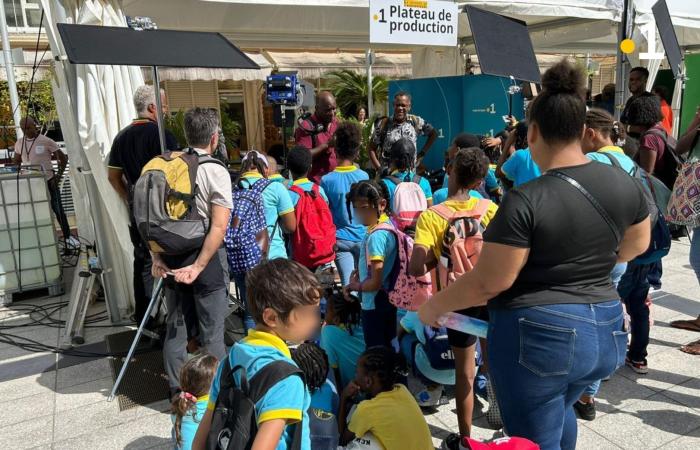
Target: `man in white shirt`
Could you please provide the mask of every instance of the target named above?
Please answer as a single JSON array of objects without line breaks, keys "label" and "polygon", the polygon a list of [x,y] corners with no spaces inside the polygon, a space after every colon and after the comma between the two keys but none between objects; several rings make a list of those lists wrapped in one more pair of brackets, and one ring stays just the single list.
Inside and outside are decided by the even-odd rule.
[{"label": "man in white shirt", "polygon": [[[56,142],[40,133],[35,119],[29,116],[21,120],[20,125],[25,137],[18,139],[14,147],[14,163],[31,166],[37,170],[42,170],[47,181],[50,195],[52,208],[60,225],[65,240],[71,236],[69,225],[61,201],[59,182],[65,170],[68,160],[66,154],[60,150]],[[54,173],[51,158],[55,155],[58,162],[58,174]]]}]

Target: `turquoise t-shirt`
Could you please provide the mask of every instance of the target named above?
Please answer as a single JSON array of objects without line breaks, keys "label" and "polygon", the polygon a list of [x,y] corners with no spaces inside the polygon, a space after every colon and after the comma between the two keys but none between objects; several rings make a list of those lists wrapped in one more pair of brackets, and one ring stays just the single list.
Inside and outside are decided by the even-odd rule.
[{"label": "turquoise t-shirt", "polygon": [[336,387],[331,380],[327,378],[324,384],[311,395],[310,407],[313,409],[319,409],[323,411],[337,415],[339,406],[339,395]]},{"label": "turquoise t-shirt", "polygon": [[[500,186],[497,180],[495,173],[495,166],[490,165],[487,173],[484,179],[486,191],[490,193],[497,190]],[[449,175],[445,174],[442,188],[447,188],[448,186]],[[433,195],[434,204],[438,204],[435,201],[435,192]]]},{"label": "turquoise t-shirt", "polygon": [[[283,419],[293,423],[302,421],[302,450],[311,450],[308,411],[311,400],[310,395],[301,377],[297,376],[289,376],[272,387],[255,405],[255,412],[258,425],[268,420]],[[252,379],[258,371],[271,362],[282,360],[296,366],[284,341],[274,335],[252,329],[248,331],[248,335],[232,347],[229,353],[229,360],[234,365],[240,365],[246,369],[248,380]],[[213,410],[219,393],[220,379],[222,371],[222,365],[220,364],[210,390],[208,409]],[[293,427],[287,425],[275,450],[286,450],[292,447]],[[237,371],[234,375],[235,383],[240,383],[240,375]]]},{"label": "turquoise t-shirt", "polygon": [[510,157],[503,165],[501,169],[508,179],[514,183],[514,187],[517,187],[539,177],[541,173],[540,169],[534,160],[533,160],[529,149],[522,149],[514,152]]},{"label": "turquoise t-shirt", "polygon": [[[446,187],[438,190],[434,192],[433,197],[433,204],[436,205],[440,204],[446,201],[448,197],[448,190]],[[478,198],[479,199],[483,199],[483,196],[479,192],[474,190],[470,190],[469,193],[470,197]]]},{"label": "turquoise t-shirt", "polygon": [[353,184],[362,181],[369,179],[368,173],[354,166],[339,166],[333,171],[323,176],[321,180],[321,186],[324,190],[327,196],[334,223],[336,227],[336,238],[339,240],[344,240],[352,242],[361,242],[365,235],[366,227],[359,222],[355,217],[350,218],[348,215],[346,196]]},{"label": "turquoise t-shirt", "polygon": [[[198,398],[198,399],[193,410],[188,411],[182,418],[180,433],[181,435],[181,446],[174,445],[176,450],[191,450],[193,441],[195,437],[198,427],[206,411],[209,400],[209,395]],[[175,422],[175,416],[171,414],[171,419],[174,426]],[[173,429],[173,440],[175,435]]]},{"label": "turquoise t-shirt", "polygon": [[[268,259],[283,258],[288,258],[281,226],[278,222],[280,216],[290,213],[293,213],[294,209],[288,190],[282,183],[272,182],[263,192],[264,212],[270,238]],[[242,179],[252,185],[263,176],[256,172],[249,172],[242,175]]]},{"label": "turquoise t-shirt", "polygon": [[621,148],[616,146],[606,146],[595,152],[589,153],[586,155],[589,159],[603,163],[608,165],[612,165],[611,160],[605,155],[608,154],[614,157],[620,164],[621,168],[629,174],[632,175],[636,166],[633,160],[627,156]]},{"label": "turquoise t-shirt", "polygon": [[365,344],[362,326],[358,324],[352,327],[352,335],[344,326],[324,325],[321,331],[320,346],[328,355],[329,365],[333,368],[338,368],[340,375],[339,385],[341,391],[351,381],[355,378],[356,365],[359,358],[365,349]]},{"label": "turquoise t-shirt", "polygon": [[[367,233],[360,247],[359,266],[358,270],[359,272],[360,281],[367,279],[369,275],[368,261],[383,261],[382,284],[383,289],[390,289],[389,283],[393,267],[396,261],[397,253],[397,244],[395,235],[391,232],[386,230],[378,230],[375,232],[371,232],[372,227],[368,227]],[[378,291],[362,292],[361,306],[363,310],[374,310],[375,306],[375,298]],[[389,219],[385,214],[380,219],[381,223],[391,223]]]},{"label": "turquoise t-shirt", "polygon": [[[431,200],[433,196],[431,187],[429,181],[425,177],[421,177],[418,183],[422,190],[427,200]],[[394,193],[396,189],[396,184],[391,180],[387,178],[383,178],[383,182],[385,183],[388,189],[390,198],[389,199],[389,205],[393,205],[393,199]],[[406,177],[410,181],[415,176],[415,172],[410,171],[408,172],[395,172],[391,174],[400,180],[404,180]]]},{"label": "turquoise t-shirt", "polygon": [[[312,190],[314,183],[307,178],[302,178],[293,182],[289,189],[289,193],[292,203],[295,208],[299,199],[299,195],[291,190],[291,186],[297,186],[301,188],[304,192],[308,192]],[[319,187],[319,192],[322,198],[328,203],[328,198],[323,188],[324,187]]]}]

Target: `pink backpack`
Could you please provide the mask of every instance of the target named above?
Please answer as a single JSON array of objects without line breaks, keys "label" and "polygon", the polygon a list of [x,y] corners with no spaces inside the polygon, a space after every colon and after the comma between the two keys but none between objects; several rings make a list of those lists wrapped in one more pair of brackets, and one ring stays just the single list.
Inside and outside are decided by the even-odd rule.
[{"label": "pink backpack", "polygon": [[437,214],[449,223],[445,233],[437,268],[438,276],[438,290],[442,290],[462,275],[472,270],[476,264],[480,255],[483,244],[483,227],[481,223],[482,218],[489,208],[490,200],[481,199],[473,210],[453,211],[443,204],[431,207],[430,210]]},{"label": "pink backpack", "polygon": [[393,221],[397,228],[404,233],[414,234],[417,221],[420,214],[427,209],[427,201],[424,193],[419,184],[421,176],[415,175],[411,180],[407,176],[402,180],[392,175],[385,177],[393,182],[396,186],[393,197],[393,201],[391,206]]},{"label": "pink backpack", "polygon": [[[410,311],[415,311],[429,299],[432,294],[432,285],[431,278],[429,273],[420,277],[416,277],[409,275],[408,271],[414,243],[413,239],[409,236],[388,223],[383,223],[376,226],[372,232],[383,230],[393,233],[397,240],[397,255],[395,265],[392,270],[393,287],[388,292],[389,301],[398,308],[404,309]],[[367,260],[366,262],[368,266],[370,265],[369,252],[366,251]]]}]

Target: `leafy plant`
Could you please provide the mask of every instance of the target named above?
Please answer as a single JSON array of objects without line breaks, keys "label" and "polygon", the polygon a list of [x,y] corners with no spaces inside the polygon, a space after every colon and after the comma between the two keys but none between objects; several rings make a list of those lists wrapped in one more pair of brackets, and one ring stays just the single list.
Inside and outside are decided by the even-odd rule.
[{"label": "leafy plant", "polygon": [[[369,88],[366,76],[347,69],[330,72],[326,75],[329,87],[335,96],[338,107],[345,117],[356,114],[356,110],[359,106],[367,104]],[[372,89],[373,103],[376,105],[382,105],[386,103],[388,95],[388,81],[385,77],[379,76],[374,76],[372,80]]]},{"label": "leafy plant", "polygon": [[[20,112],[22,117],[28,114],[34,115],[41,125],[46,125],[56,120],[56,108],[50,81],[47,80],[43,81],[36,81],[31,89],[31,104],[28,104],[30,87],[30,82],[22,81],[17,83],[17,89],[20,102]],[[10,101],[8,83],[5,81],[0,81],[0,125],[6,126],[10,126],[14,125],[13,112]],[[0,145],[5,146],[13,143],[16,139],[15,133],[10,129],[4,128],[0,140]]]},{"label": "leafy plant", "polygon": [[165,116],[165,128],[173,134],[177,140],[180,146],[185,146],[187,142],[184,130],[184,110],[180,110],[175,114],[170,114]]},{"label": "leafy plant", "polygon": [[222,131],[226,141],[226,146],[229,150],[235,147],[234,142],[241,136],[242,132],[242,127],[241,123],[230,118],[223,108],[221,110],[221,125]]}]

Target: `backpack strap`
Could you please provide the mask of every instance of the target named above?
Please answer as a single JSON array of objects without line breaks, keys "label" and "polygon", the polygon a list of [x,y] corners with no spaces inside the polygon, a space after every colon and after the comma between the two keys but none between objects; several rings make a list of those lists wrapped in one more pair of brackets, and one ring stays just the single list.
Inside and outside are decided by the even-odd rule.
[{"label": "backpack strap", "polygon": [[610,162],[612,166],[616,168],[624,171],[619,161],[614,156],[607,152],[596,152],[599,153],[605,156]]},{"label": "backpack strap", "polygon": [[452,211],[450,208],[443,204],[435,205],[428,209],[432,211],[448,222],[448,223],[455,219],[466,217],[478,218],[480,222],[490,206],[491,201],[486,199],[479,199],[477,204],[472,210],[458,211]]},{"label": "backpack strap", "polygon": [[398,186],[398,185],[403,182],[397,177],[393,175],[386,175],[384,178],[389,180],[393,182],[394,184]]},{"label": "backpack strap", "polygon": [[293,375],[297,375],[301,377],[303,383],[305,383],[304,373],[298,367],[284,360],[277,360],[268,364],[260,370],[251,378],[248,393],[248,397],[256,404],[274,385],[287,378]]},{"label": "backpack strap", "polygon": [[417,174],[416,173],[411,181],[416,184],[420,185],[421,178],[422,177]]},{"label": "backpack strap", "polygon": [[305,191],[302,189],[297,185],[294,185],[290,188],[289,189],[290,191],[295,193],[301,197],[303,196]]},{"label": "backpack strap", "polygon": [[669,137],[667,132],[664,130],[656,128],[650,128],[641,136],[643,137],[646,135],[652,135],[660,137],[663,141],[664,145],[664,153],[669,153],[678,166],[682,166],[683,161],[669,145],[668,140]]}]

